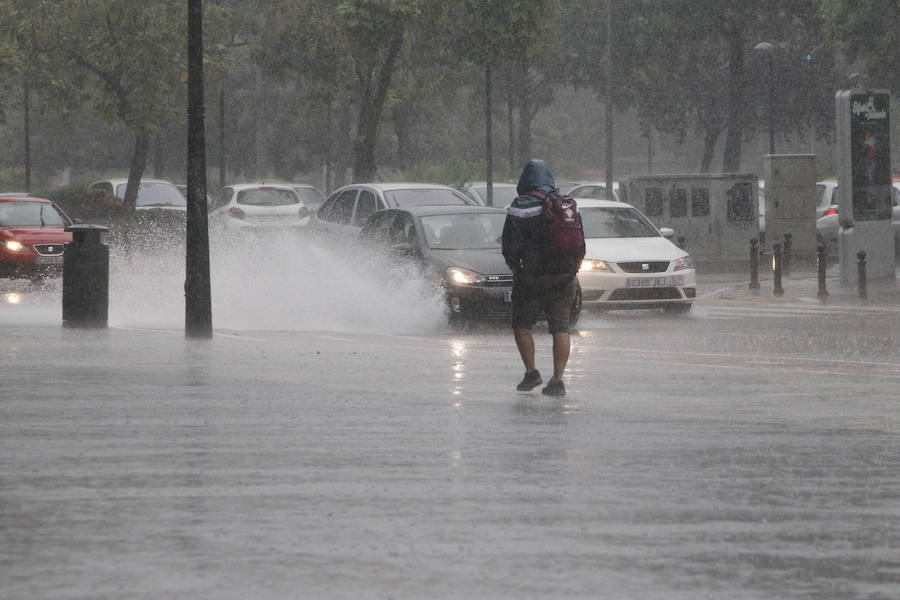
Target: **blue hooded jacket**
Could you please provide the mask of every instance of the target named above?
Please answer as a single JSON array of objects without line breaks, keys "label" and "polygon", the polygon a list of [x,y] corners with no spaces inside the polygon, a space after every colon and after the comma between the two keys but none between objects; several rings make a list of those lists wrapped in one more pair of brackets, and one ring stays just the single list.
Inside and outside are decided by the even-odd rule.
[{"label": "blue hooded jacket", "polygon": [[[517,185],[518,196],[508,208],[502,236],[502,253],[507,264],[515,274],[528,276],[559,275],[574,276],[572,262],[558,260],[548,254],[549,240],[549,230],[543,217],[543,200],[528,193],[535,190],[543,194],[548,194],[556,189],[554,180],[548,164],[542,160],[531,160],[526,163]],[[562,283],[569,281],[572,277],[563,277]]]}]

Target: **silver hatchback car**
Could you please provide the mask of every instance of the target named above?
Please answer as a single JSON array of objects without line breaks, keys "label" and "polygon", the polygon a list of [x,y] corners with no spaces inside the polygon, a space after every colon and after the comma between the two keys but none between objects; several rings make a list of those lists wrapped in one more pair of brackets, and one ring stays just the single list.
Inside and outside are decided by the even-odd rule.
[{"label": "silver hatchback car", "polygon": [[369,216],[377,210],[392,208],[402,208],[421,206],[478,205],[475,201],[463,193],[451,187],[438,184],[416,183],[362,183],[348,185],[335,190],[316,212],[310,224],[312,230],[333,237],[355,239]]}]

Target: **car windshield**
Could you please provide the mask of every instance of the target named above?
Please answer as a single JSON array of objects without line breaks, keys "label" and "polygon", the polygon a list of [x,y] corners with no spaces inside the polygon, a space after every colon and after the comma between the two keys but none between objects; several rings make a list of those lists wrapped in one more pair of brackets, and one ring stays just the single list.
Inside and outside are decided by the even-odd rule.
[{"label": "car windshield", "polygon": [[427,244],[432,249],[456,250],[473,249],[496,249],[501,247],[501,237],[506,215],[502,213],[479,213],[477,214],[459,214],[428,216],[421,219]]},{"label": "car windshield", "polygon": [[294,187],[295,192],[299,195],[301,200],[307,205],[312,205],[316,206],[320,205],[325,201],[325,197],[318,189],[305,187]]},{"label": "car windshield", "polygon": [[585,237],[590,238],[646,237],[656,237],[660,235],[652,224],[635,209],[628,207],[619,208],[605,207],[585,207],[580,209]]},{"label": "car windshield", "polygon": [[295,193],[288,189],[267,187],[257,188],[238,191],[237,203],[242,205],[263,206],[281,206],[294,204],[298,204],[299,200]]},{"label": "car windshield", "polygon": [[0,202],[0,226],[67,226],[69,222],[52,204],[41,202]]},{"label": "car windshield", "polygon": [[[167,206],[186,207],[186,200],[185,196],[181,194],[175,186],[169,183],[155,182],[142,182],[140,185],[136,202],[136,206],[143,207],[152,207]],[[119,199],[124,199],[127,184],[119,184],[116,189],[116,194]]]},{"label": "car windshield", "polygon": [[[508,206],[518,195],[515,187],[499,186],[492,186],[493,206]],[[478,195],[481,199],[482,203],[486,204],[487,200],[487,188],[484,186],[473,186],[472,188]]]},{"label": "car windshield", "polygon": [[449,189],[429,189],[406,189],[385,191],[384,196],[392,206],[401,207],[443,205],[457,205],[474,204],[474,201],[467,201],[461,194]]}]

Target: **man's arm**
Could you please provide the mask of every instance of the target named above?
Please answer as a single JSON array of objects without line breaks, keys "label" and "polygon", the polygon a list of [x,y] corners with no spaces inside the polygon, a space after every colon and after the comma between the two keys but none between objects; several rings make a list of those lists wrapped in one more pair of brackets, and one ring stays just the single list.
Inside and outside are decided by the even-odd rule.
[{"label": "man's arm", "polygon": [[521,233],[513,221],[513,217],[507,214],[502,234],[502,253],[507,264],[514,273],[518,272],[521,268],[522,250]]}]

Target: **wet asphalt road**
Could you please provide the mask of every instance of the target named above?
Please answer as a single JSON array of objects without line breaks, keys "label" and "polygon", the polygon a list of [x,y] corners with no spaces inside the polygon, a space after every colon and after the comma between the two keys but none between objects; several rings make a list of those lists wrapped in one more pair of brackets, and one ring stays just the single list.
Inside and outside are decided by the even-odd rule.
[{"label": "wet asphalt road", "polygon": [[[651,312],[585,317],[575,338],[565,400],[512,391],[522,370],[505,329],[458,333],[442,330],[406,335],[287,331],[219,331],[212,341],[186,341],[178,329],[115,328],[98,332],[68,331],[51,324],[18,326],[0,304],[2,385],[0,389],[0,598],[623,598],[646,599],[748,598],[884,599],[900,597],[900,485],[897,478],[900,449],[900,317],[891,311],[701,304],[689,318],[669,318]],[[539,368],[549,369],[549,336],[538,333]]]}]

